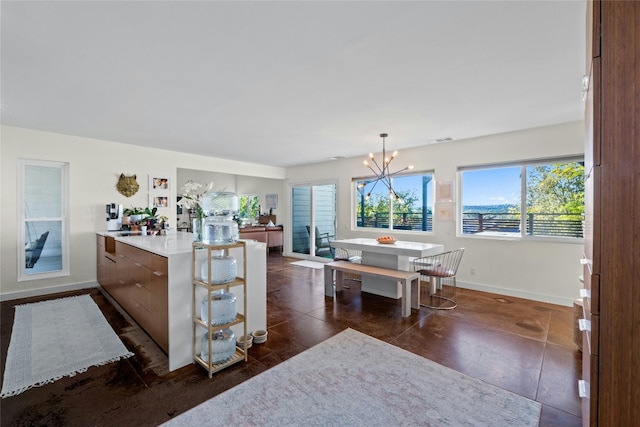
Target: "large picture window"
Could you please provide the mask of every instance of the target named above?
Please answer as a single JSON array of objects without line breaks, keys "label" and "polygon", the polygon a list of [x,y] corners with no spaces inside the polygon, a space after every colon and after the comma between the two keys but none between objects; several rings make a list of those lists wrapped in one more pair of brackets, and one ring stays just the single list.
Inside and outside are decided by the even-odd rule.
[{"label": "large picture window", "polygon": [[18,258],[19,262],[18,279],[21,281],[69,275],[69,252],[68,205],[68,163],[27,160],[18,160],[18,216],[19,220],[18,241]]},{"label": "large picture window", "polygon": [[417,231],[432,231],[433,193],[433,175],[429,173],[421,173],[419,174],[404,174],[392,178],[392,187],[398,196],[399,200],[389,196],[389,190],[383,183],[370,179],[354,179],[355,189],[355,223],[357,228],[372,228]]},{"label": "large picture window", "polygon": [[579,238],[583,237],[584,197],[584,164],[582,159],[562,159],[549,161],[511,165],[461,169],[461,231],[463,235],[491,236]]}]

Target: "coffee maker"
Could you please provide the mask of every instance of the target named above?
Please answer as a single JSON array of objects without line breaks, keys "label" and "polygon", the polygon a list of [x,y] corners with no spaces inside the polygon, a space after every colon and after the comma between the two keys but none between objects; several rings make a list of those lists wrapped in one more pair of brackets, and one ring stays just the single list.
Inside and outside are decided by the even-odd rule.
[{"label": "coffee maker", "polygon": [[111,203],[106,205],[106,211],[107,215],[106,219],[107,223],[107,231],[117,231],[121,230],[122,226],[123,208],[120,204]]}]

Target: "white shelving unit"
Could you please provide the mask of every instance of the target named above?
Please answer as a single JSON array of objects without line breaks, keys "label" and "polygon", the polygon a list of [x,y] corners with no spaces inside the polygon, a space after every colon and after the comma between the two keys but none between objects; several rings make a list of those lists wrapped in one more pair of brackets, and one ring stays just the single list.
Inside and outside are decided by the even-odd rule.
[{"label": "white shelving unit", "polygon": [[[246,264],[246,247],[244,242],[241,241],[225,245],[213,245],[197,242],[192,243],[192,274],[193,290],[192,294],[193,316],[193,359],[207,370],[210,378],[212,374],[229,366],[242,361],[247,361],[247,350],[246,346],[247,330],[247,324],[246,317],[247,313]],[[237,302],[239,310],[234,320],[228,323],[220,325],[213,325],[209,322],[204,322],[196,309],[201,306],[196,301],[197,288],[203,288],[207,293],[207,300],[211,302],[211,294],[219,290],[231,291],[233,287],[242,287],[243,299]],[[244,347],[240,348],[236,346],[234,355],[229,360],[219,363],[211,362],[212,352],[212,332],[231,327],[243,323],[244,339]],[[242,251],[243,262],[241,267],[243,272],[242,277],[236,277],[232,282],[221,284],[212,284],[212,265],[211,261],[212,251],[224,251],[225,256],[233,256],[233,251]],[[197,262],[196,251],[206,250],[206,262],[208,266],[208,276],[201,279],[196,268]],[[205,360],[197,350],[198,336],[205,331],[209,334],[208,346],[208,356]],[[208,319],[213,319],[212,307],[209,303]]]}]

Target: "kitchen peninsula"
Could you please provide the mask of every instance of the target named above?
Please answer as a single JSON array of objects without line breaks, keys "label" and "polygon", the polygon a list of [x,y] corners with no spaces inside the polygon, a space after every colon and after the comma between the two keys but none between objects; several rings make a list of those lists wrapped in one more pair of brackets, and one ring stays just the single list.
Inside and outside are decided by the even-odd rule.
[{"label": "kitchen peninsula", "polygon": [[[140,325],[168,356],[170,372],[193,362],[192,297],[192,233],[171,231],[164,235],[143,235],[117,232],[97,232],[97,274],[99,283]],[[248,332],[266,328],[266,246],[264,242],[246,241],[246,253],[247,313],[241,313],[246,316]],[[196,272],[205,259],[205,251],[200,251],[196,260]],[[239,266],[244,262],[241,252],[235,255]],[[243,298],[241,290],[236,295],[239,300]],[[242,269],[238,269],[238,275],[242,275]]]}]

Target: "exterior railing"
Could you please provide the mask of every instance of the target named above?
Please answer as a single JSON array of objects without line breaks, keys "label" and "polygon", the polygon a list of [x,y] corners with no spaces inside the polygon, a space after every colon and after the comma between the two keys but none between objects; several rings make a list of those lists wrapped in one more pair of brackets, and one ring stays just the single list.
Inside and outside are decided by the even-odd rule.
[{"label": "exterior railing", "polygon": [[[572,237],[579,238],[583,237],[583,216],[579,214],[529,213],[525,219],[526,234],[531,236]],[[464,212],[462,220],[462,234],[497,233],[520,233],[520,214],[493,212],[489,213],[475,212]],[[420,231],[432,231],[432,216],[430,212],[424,219],[422,213],[404,213],[402,214],[394,214],[393,229]],[[364,218],[359,217],[357,227],[389,229],[389,215],[384,213],[378,213]]]},{"label": "exterior railing", "polygon": [[[526,230],[526,234],[532,236],[547,236],[568,237],[583,238],[583,216],[579,214],[537,213],[528,213],[526,219],[525,224]],[[465,212],[463,215],[463,234],[475,234],[487,232],[510,233],[520,233],[520,215],[509,213],[495,213]]]},{"label": "exterior railing", "polygon": [[[425,218],[421,213],[399,213],[394,215],[393,228],[400,230],[428,231],[432,231],[432,214],[428,213]],[[359,216],[357,225],[358,227],[375,228],[389,228],[389,215],[385,213],[377,213],[372,216],[364,218],[364,222]]]}]

